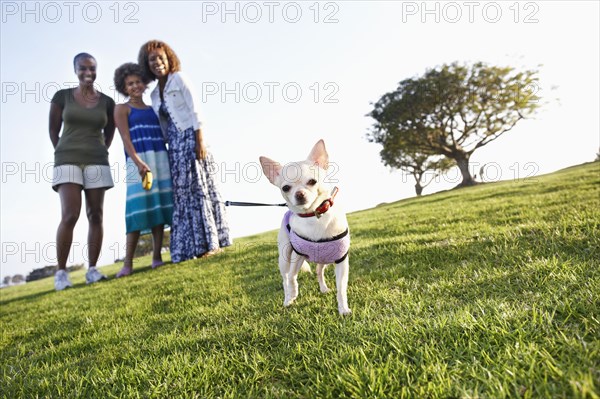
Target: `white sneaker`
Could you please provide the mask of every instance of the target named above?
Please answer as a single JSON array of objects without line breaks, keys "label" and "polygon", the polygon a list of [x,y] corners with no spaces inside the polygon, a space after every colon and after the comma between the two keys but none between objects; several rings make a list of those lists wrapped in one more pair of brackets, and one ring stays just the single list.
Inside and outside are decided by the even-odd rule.
[{"label": "white sneaker", "polygon": [[55,289],[58,291],[64,290],[65,288],[72,287],[72,283],[69,279],[67,271],[61,269],[56,272],[55,277]]},{"label": "white sneaker", "polygon": [[98,271],[96,267],[90,267],[87,272],[86,275],[86,282],[87,284],[91,284],[97,282],[101,280],[107,279],[107,276],[106,276]]}]

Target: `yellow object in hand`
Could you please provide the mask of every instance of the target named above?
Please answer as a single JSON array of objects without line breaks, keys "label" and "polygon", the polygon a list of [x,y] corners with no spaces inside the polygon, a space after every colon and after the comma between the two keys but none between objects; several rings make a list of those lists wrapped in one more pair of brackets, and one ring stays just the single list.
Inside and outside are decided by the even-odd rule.
[{"label": "yellow object in hand", "polygon": [[145,175],[142,181],[142,185],[145,190],[150,190],[152,186],[153,182],[153,177],[151,172],[149,170]]}]

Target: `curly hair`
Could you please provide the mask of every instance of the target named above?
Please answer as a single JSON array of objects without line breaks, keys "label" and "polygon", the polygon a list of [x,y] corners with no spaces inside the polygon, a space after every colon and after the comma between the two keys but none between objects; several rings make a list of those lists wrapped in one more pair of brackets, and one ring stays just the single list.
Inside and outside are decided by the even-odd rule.
[{"label": "curly hair", "polygon": [[126,63],[116,68],[114,75],[114,81],[115,87],[117,91],[125,96],[129,96],[126,91],[125,81],[128,76],[139,76],[145,85],[148,83],[148,80],[144,78],[143,71],[139,65],[135,63]]},{"label": "curly hair", "polygon": [[181,66],[180,61],[173,49],[164,42],[157,40],[150,40],[141,46],[138,57],[138,62],[143,72],[143,77],[148,80],[148,82],[154,81],[156,77],[151,71],[149,67],[149,55],[153,50],[161,49],[165,52],[169,65],[169,72],[177,72],[181,70]]}]

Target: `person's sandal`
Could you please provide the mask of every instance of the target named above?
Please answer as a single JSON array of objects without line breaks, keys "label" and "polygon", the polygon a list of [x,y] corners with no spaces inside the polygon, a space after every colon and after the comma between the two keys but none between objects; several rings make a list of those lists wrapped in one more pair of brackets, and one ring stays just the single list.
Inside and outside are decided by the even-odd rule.
[{"label": "person's sandal", "polygon": [[131,267],[123,266],[123,268],[117,273],[115,277],[118,278],[128,276],[132,274],[133,270],[133,268]]},{"label": "person's sandal", "polygon": [[164,262],[162,261],[153,260],[152,263],[151,268],[154,269],[155,269],[164,265]]},{"label": "person's sandal", "polygon": [[217,249],[207,252],[200,256],[200,258],[207,258],[221,253],[225,251],[222,250],[224,249],[218,248]]}]

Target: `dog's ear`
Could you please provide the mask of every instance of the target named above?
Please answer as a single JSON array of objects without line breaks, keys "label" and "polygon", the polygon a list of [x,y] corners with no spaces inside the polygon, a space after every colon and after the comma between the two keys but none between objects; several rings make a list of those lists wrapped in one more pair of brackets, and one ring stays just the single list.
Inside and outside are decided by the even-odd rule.
[{"label": "dog's ear", "polygon": [[277,185],[275,181],[277,177],[281,175],[282,165],[277,162],[266,157],[262,156],[259,158],[262,168],[263,172],[268,179],[272,184]]},{"label": "dog's ear", "polygon": [[328,161],[329,157],[325,147],[324,141],[321,139],[316,143],[308,157],[309,161],[317,165],[323,169],[328,169]]}]

